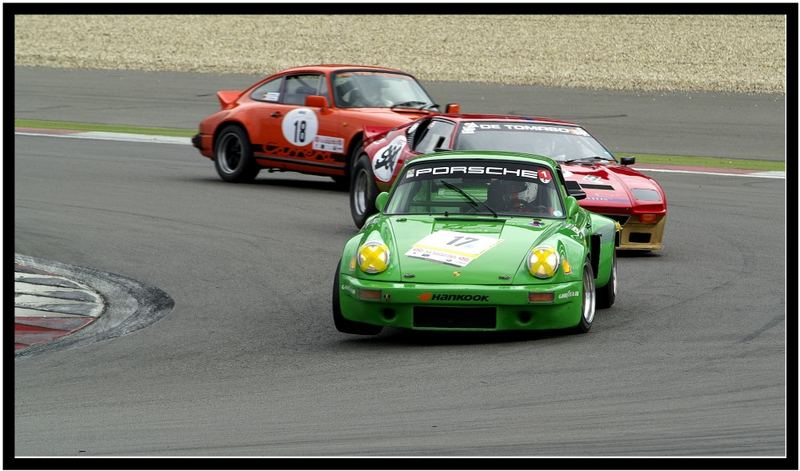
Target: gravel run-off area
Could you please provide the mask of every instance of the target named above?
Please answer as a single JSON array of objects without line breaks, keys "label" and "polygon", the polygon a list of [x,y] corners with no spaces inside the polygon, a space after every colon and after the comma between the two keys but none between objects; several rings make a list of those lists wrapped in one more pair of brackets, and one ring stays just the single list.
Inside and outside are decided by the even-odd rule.
[{"label": "gravel run-off area", "polygon": [[399,68],[424,81],[478,82],[617,90],[656,91],[705,91],[743,93],[786,93],[786,17],[774,15],[612,15],[547,15],[260,15],[244,16],[222,15],[16,15],[14,26],[15,65],[65,68],[269,74],[290,66],[326,63],[365,64]]}]

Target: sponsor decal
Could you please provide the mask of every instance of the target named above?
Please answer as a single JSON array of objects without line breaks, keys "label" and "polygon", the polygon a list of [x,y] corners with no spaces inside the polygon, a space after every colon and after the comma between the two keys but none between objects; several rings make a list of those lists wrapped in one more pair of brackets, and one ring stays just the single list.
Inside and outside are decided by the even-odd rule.
[{"label": "sponsor decal", "polygon": [[543,170],[539,170],[538,175],[539,180],[543,183],[547,184],[551,181],[551,177],[549,171],[545,169],[541,169]]},{"label": "sponsor decal", "polygon": [[313,110],[306,108],[298,108],[287,113],[283,119],[281,127],[284,138],[293,145],[299,147],[303,147],[312,143],[317,135],[318,127],[318,122],[317,117]]},{"label": "sponsor decal", "polygon": [[264,100],[272,102],[278,102],[280,98],[280,93],[278,92],[267,92],[264,96]]},{"label": "sponsor decal", "polygon": [[562,211],[558,210],[554,210],[553,212],[553,216],[556,217],[562,217],[563,215]]},{"label": "sponsor decal", "polygon": [[440,294],[424,293],[418,296],[418,299],[424,302],[433,301],[461,301],[484,302],[489,302],[489,295],[471,294]]},{"label": "sponsor decal", "polygon": [[473,122],[467,122],[462,125],[461,132],[463,134],[474,134],[476,129],[479,128],[477,124]]},{"label": "sponsor decal", "polygon": [[577,291],[568,291],[558,295],[558,299],[566,299],[574,297],[577,297],[581,294]]},{"label": "sponsor decal", "polygon": [[542,125],[526,123],[486,123],[466,122],[462,125],[461,134],[473,134],[477,131],[513,131],[536,132],[545,132],[566,134],[570,134],[580,136],[589,136],[588,132],[580,128],[548,125]]},{"label": "sponsor decal", "polygon": [[[410,169],[406,173],[405,178],[408,179],[430,175],[435,176],[447,176],[468,175],[511,176],[533,180],[538,180],[537,171],[529,169],[494,166],[442,166],[440,167],[427,167]],[[548,179],[550,174],[544,171]]]},{"label": "sponsor decal", "polygon": [[591,196],[587,196],[587,200],[602,201],[617,202],[621,202],[626,203],[629,201],[625,198],[600,196],[593,195]]},{"label": "sponsor decal", "polygon": [[312,148],[315,150],[320,150],[329,152],[340,153],[344,153],[344,139],[330,136],[325,136],[319,135],[314,138]]},{"label": "sponsor decal", "polygon": [[602,180],[603,179],[595,175],[586,175],[580,180],[593,183],[601,182]]},{"label": "sponsor decal", "polygon": [[407,142],[406,137],[401,135],[392,140],[388,145],[383,147],[377,151],[372,162],[374,175],[381,181],[386,182],[390,182],[394,172],[400,155]]},{"label": "sponsor decal", "polygon": [[503,240],[474,234],[469,234],[450,231],[437,231],[423,238],[413,245],[404,255],[410,257],[419,258],[443,263],[463,267],[502,241]]}]

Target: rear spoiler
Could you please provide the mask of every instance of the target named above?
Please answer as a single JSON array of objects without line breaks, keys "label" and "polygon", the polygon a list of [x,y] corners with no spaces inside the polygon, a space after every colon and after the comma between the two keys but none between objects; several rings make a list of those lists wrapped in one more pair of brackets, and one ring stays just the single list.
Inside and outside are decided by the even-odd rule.
[{"label": "rear spoiler", "polygon": [[365,145],[375,140],[394,128],[389,126],[364,126],[363,143]]},{"label": "rear spoiler", "polygon": [[242,95],[242,92],[238,90],[221,90],[217,92],[217,96],[222,110],[227,109],[232,107],[237,99]]}]

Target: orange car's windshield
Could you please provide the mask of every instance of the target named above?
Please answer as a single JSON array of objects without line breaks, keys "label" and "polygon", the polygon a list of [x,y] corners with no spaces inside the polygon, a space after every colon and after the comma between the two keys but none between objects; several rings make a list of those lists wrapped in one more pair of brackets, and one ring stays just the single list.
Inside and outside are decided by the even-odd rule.
[{"label": "orange car's windshield", "polygon": [[336,106],[344,108],[388,108],[393,107],[427,109],[434,109],[436,106],[426,92],[414,78],[407,75],[388,72],[360,71],[347,71],[333,74],[332,81],[335,102]]}]

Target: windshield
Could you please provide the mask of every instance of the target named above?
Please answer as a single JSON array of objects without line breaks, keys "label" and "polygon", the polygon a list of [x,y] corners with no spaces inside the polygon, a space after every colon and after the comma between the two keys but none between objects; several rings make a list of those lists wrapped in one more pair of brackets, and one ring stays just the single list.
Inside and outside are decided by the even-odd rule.
[{"label": "windshield", "polygon": [[416,214],[441,215],[445,216],[466,215],[560,218],[564,216],[563,206],[551,171],[546,167],[524,162],[496,160],[478,160],[460,161],[454,160],[412,164],[403,170],[401,178],[388,201],[385,213],[391,215]]},{"label": "windshield", "polygon": [[535,124],[528,122],[493,122],[480,121],[462,123],[457,136],[454,149],[459,150],[489,150],[521,152],[545,156],[557,161],[562,161],[600,157],[595,160],[614,160],[614,156],[582,128],[570,126]]},{"label": "windshield", "polygon": [[412,77],[407,75],[388,72],[358,71],[350,71],[333,74],[332,81],[336,106],[347,108],[358,107],[377,108],[398,107],[428,109],[434,109],[435,105],[431,99],[417,81]]}]

